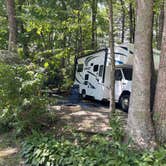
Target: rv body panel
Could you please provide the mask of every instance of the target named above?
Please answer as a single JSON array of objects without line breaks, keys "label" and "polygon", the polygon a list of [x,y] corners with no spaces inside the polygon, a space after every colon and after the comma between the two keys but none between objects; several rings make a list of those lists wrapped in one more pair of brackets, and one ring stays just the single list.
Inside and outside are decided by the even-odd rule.
[{"label": "rv body panel", "polygon": [[106,89],[104,84],[106,67],[107,55],[107,49],[102,49],[104,50],[101,50],[96,53],[77,59],[77,64],[75,76],[75,84],[79,84],[79,92],[81,95],[83,91],[86,92],[86,95],[94,97],[97,100],[102,100],[103,96],[103,91],[107,90]]}]

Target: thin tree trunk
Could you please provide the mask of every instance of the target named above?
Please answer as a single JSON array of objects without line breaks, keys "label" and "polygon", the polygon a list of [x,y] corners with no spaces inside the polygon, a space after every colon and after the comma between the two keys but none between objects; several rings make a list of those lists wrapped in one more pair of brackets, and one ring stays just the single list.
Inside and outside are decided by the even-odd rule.
[{"label": "thin tree trunk", "polygon": [[121,1],[122,13],[122,30],[121,43],[125,42],[124,41],[125,31],[125,10],[124,1],[123,0],[119,0]]},{"label": "thin tree trunk", "polygon": [[129,37],[130,43],[133,43],[133,35],[134,31],[133,24],[133,12],[132,7],[133,9],[132,4],[131,2],[129,5],[129,23],[130,35],[130,39]]},{"label": "thin tree trunk", "polygon": [[16,51],[17,39],[17,30],[16,21],[15,8],[15,4],[14,0],[7,0],[7,10],[8,14],[9,28],[9,39],[8,50],[11,51]]},{"label": "thin tree trunk", "polygon": [[150,108],[150,94],[151,72],[151,50],[152,45],[151,41],[152,33],[152,18],[153,10],[152,12],[153,4],[153,0],[137,0],[137,16],[135,42],[135,47],[134,66],[133,75],[132,90],[130,104],[128,118],[128,124],[127,126],[129,137],[131,137],[134,142],[138,147],[142,149],[147,148],[153,148],[155,145],[155,141],[154,132],[151,119]]},{"label": "thin tree trunk", "polygon": [[157,13],[156,14],[154,19],[155,23],[155,29],[154,29],[156,34],[155,37],[156,35],[155,41],[157,45],[157,50],[158,48],[159,34],[159,17]]},{"label": "thin tree trunk", "polygon": [[133,7],[133,43],[135,42],[135,38],[136,24],[136,13]]},{"label": "thin tree trunk", "polygon": [[[154,99],[155,95],[156,83],[156,77],[154,64],[153,49],[151,46],[151,74],[152,72],[151,77],[151,88],[150,93],[151,91],[150,100],[150,107],[151,113],[153,111]],[[153,10],[152,21],[152,32],[151,43],[153,43],[153,38],[154,34],[153,36],[154,21],[154,12]]]},{"label": "thin tree trunk", "polygon": [[80,13],[80,9],[78,12],[77,18],[78,16],[78,25],[79,27],[77,31],[77,57],[80,57],[82,54],[82,49],[83,51],[82,44],[82,31],[81,22]]},{"label": "thin tree trunk", "polygon": [[92,49],[95,50],[97,49],[97,25],[96,21],[97,11],[97,0],[92,0]]},{"label": "thin tree trunk", "polygon": [[164,24],[162,40],[161,54],[160,61],[158,77],[156,92],[155,98],[154,113],[155,130],[157,139],[160,143],[166,143],[166,2],[165,0],[164,9],[165,9],[164,14]]},{"label": "thin tree trunk", "polygon": [[159,18],[159,29],[158,36],[157,45],[157,49],[161,50],[162,36],[163,31],[164,17],[164,1],[162,1],[160,13]]},{"label": "thin tree trunk", "polygon": [[115,112],[115,101],[114,97],[115,81],[114,77],[115,69],[115,64],[114,49],[114,42],[113,27],[113,7],[112,0],[109,0],[109,44],[110,52],[111,62],[110,77],[110,110],[111,114]]},{"label": "thin tree trunk", "polygon": [[[28,44],[28,39],[29,38],[25,37],[25,34],[21,41],[22,42],[23,52],[24,56],[28,58],[29,53]],[[21,18],[18,20],[18,24],[17,25],[20,30],[20,34],[24,34],[26,31],[24,27],[24,24]],[[21,14],[22,10],[22,6],[25,1],[23,0],[19,0],[18,2],[19,6],[18,5],[18,10]]]}]

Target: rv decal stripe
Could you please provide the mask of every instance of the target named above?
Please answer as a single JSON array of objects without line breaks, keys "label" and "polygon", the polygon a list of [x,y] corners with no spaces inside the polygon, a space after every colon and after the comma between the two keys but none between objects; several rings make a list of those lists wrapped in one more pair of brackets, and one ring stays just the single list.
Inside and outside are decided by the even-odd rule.
[{"label": "rv decal stripe", "polygon": [[77,78],[76,76],[75,79],[78,83],[80,83],[81,85],[81,83]]},{"label": "rv decal stripe", "polygon": [[85,61],[85,65],[87,66],[89,62],[90,61],[98,56],[93,57],[95,56],[90,56],[92,57],[87,57]]},{"label": "rv decal stripe", "polygon": [[87,71],[87,72],[95,77],[98,77],[96,75],[89,71]]},{"label": "rv decal stripe", "polygon": [[79,73],[79,76],[82,77],[80,78],[84,80],[83,76]]},{"label": "rv decal stripe", "polygon": [[128,51],[128,48],[123,46],[121,46],[119,47],[125,50]]},{"label": "rv decal stripe", "polygon": [[96,89],[90,82],[89,84],[92,89]]},{"label": "rv decal stripe", "polygon": [[116,52],[115,52],[115,54],[116,54],[124,56],[128,56],[122,53]]},{"label": "rv decal stripe", "polygon": [[118,60],[115,60],[115,62],[119,64],[123,64],[123,62]]}]

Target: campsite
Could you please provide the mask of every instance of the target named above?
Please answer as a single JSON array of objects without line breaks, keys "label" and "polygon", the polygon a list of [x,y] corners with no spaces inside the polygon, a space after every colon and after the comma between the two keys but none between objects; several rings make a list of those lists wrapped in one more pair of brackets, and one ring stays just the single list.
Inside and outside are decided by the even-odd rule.
[{"label": "campsite", "polygon": [[162,166],[166,165],[166,67],[166,0],[115,0],[0,0],[0,126],[0,166]]}]

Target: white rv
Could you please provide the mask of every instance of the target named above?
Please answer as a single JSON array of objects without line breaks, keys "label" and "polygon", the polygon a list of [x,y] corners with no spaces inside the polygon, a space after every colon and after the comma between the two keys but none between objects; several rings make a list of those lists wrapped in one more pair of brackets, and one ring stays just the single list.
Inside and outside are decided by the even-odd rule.
[{"label": "white rv", "polygon": [[[110,80],[110,61],[111,63],[110,53],[109,49],[106,48],[90,54],[79,58],[77,59],[74,85],[78,85],[79,87],[79,92],[84,99],[86,96],[90,96],[97,100],[109,100]],[[120,45],[115,45],[115,102],[120,104],[123,110],[128,110],[130,93],[131,93],[132,81],[132,66],[133,52],[134,48],[133,44],[122,44]]]}]

